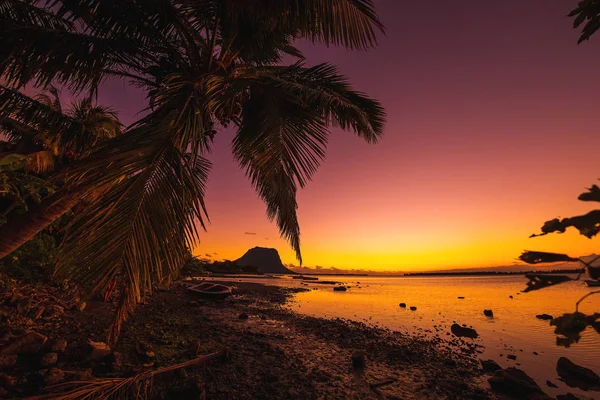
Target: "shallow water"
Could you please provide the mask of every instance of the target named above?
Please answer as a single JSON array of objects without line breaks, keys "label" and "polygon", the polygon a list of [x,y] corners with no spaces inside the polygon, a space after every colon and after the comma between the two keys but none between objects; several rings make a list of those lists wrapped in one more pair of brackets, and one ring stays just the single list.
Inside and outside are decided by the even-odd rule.
[{"label": "shallow water", "polygon": [[[454,322],[474,327],[481,337],[475,341],[485,347],[482,359],[492,358],[503,367],[517,366],[533,377],[548,394],[554,395],[567,392],[582,393],[589,397],[600,398],[599,392],[582,392],[568,387],[557,379],[556,364],[559,357],[566,356],[574,362],[600,373],[600,335],[589,327],[583,332],[579,341],[568,348],[557,345],[553,327],[546,321],[538,320],[535,315],[545,313],[555,316],[574,311],[576,301],[592,290],[582,282],[570,282],[528,293],[519,293],[525,287],[526,277],[519,276],[439,277],[403,277],[393,278],[371,277],[320,277],[321,280],[337,280],[351,286],[347,292],[334,292],[331,286],[305,282],[312,291],[295,294],[295,301],[288,306],[298,312],[319,317],[339,317],[368,322],[403,332],[436,335],[434,324],[438,326],[440,336],[444,338]],[[589,297],[580,304],[579,311],[588,314],[600,311],[600,295]],[[255,280],[269,285],[300,286],[300,280],[284,279]],[[483,315],[483,309],[493,309],[494,317],[489,319]],[[550,389],[545,383],[549,379],[558,385],[559,389]],[[408,304],[406,309],[398,307],[400,302]],[[507,359],[508,354],[517,356],[516,360]],[[409,306],[417,306],[417,311],[409,311]]]}]

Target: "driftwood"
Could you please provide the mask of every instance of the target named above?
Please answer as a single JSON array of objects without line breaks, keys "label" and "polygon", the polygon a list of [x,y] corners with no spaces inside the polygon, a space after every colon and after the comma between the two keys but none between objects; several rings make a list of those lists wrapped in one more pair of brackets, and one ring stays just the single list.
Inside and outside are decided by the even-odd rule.
[{"label": "driftwood", "polygon": [[89,380],[68,382],[51,387],[52,390],[60,390],[60,392],[40,395],[27,398],[26,400],[66,400],[97,399],[115,399],[130,398],[143,400],[150,398],[151,387],[152,379],[158,375],[189,367],[195,367],[203,365],[214,360],[227,358],[229,354],[228,348],[217,352],[213,353],[178,364],[158,369],[141,373],[129,378],[97,378]]},{"label": "driftwood", "polygon": [[375,390],[384,386],[386,386],[392,384],[396,382],[396,379],[389,379],[381,382],[375,383],[370,384],[370,388],[373,390]]}]

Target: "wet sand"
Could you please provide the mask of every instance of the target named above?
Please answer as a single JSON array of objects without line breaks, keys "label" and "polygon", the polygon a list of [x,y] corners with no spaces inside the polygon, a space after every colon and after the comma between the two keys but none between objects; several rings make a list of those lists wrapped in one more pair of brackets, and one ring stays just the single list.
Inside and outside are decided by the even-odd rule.
[{"label": "wet sand", "polygon": [[[235,283],[235,293],[224,302],[216,303],[195,298],[180,285],[150,297],[147,303],[140,306],[124,326],[120,340],[114,348],[120,359],[118,365],[113,361],[85,361],[78,352],[87,340],[103,340],[104,330],[110,319],[114,305],[91,301],[83,311],[70,311],[60,326],[39,326],[39,331],[50,336],[64,336],[69,343],[65,356],[61,356],[57,368],[65,370],[84,370],[96,377],[125,376],[189,360],[198,355],[211,353],[225,348],[229,349],[229,360],[215,361],[205,366],[178,371],[156,378],[152,397],[158,399],[195,398],[218,399],[296,399],[479,399],[496,398],[482,385],[476,346],[471,345],[469,339],[429,340],[341,319],[323,319],[299,315],[283,307],[293,291],[299,290],[248,283]],[[24,386],[17,385],[11,394],[30,395],[46,390],[43,382],[36,386],[26,383],[33,371],[16,370]],[[353,369],[351,360],[354,353],[363,351],[367,359],[364,369]],[[140,357],[139,342],[151,349],[152,357]],[[247,314],[248,319],[239,319],[240,314]]]}]

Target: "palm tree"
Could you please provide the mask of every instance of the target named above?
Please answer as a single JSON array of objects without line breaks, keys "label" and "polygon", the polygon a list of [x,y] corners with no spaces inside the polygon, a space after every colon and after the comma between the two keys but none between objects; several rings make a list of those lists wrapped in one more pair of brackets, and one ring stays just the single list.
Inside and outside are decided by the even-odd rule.
[{"label": "palm tree", "polygon": [[[302,53],[292,45],[297,38],[362,50],[376,45],[376,32],[384,30],[370,0],[109,0],[47,1],[46,6],[11,0],[0,6],[0,75],[8,84],[0,89],[0,112],[30,112],[52,128],[70,124],[52,114],[45,115],[28,100],[13,96],[14,88],[28,83],[43,86],[57,82],[73,90],[95,90],[105,77],[123,77],[148,93],[148,114],[127,128],[125,134],[98,145],[91,154],[67,167],[62,174],[66,186],[43,202],[40,207],[0,228],[0,257],[6,255],[98,187],[114,182],[117,177],[124,177],[75,221],[58,257],[58,272],[74,279],[91,291],[105,286],[118,273],[123,273],[119,310],[109,336],[114,340],[127,313],[154,284],[173,278],[198,240],[198,226],[205,227],[204,185],[210,166],[205,158],[217,129],[233,123],[237,132],[232,144],[233,155],[267,205],[267,218],[274,220],[301,260],[296,192],[310,180],[323,158],[331,125],[352,131],[369,142],[376,142],[382,133],[385,115],[380,103],[353,89],[332,64],[305,65]],[[283,57],[293,57],[298,61],[284,66]]]},{"label": "palm tree", "polygon": [[27,208],[27,202],[40,203],[42,196],[54,193],[56,181],[52,176],[57,170],[89,154],[92,148],[100,142],[117,136],[122,132],[123,126],[118,119],[116,112],[107,107],[93,105],[90,98],[72,102],[64,112],[59,97],[59,91],[52,86],[47,92],[40,93],[30,101],[38,102],[37,106],[62,115],[73,122],[78,129],[48,130],[36,123],[36,118],[30,118],[24,113],[3,114],[0,120],[0,133],[8,139],[8,144],[12,149],[5,159],[12,158],[19,161],[13,168],[2,168],[5,184],[12,189],[0,194],[0,217],[5,218],[16,208],[20,206]]}]

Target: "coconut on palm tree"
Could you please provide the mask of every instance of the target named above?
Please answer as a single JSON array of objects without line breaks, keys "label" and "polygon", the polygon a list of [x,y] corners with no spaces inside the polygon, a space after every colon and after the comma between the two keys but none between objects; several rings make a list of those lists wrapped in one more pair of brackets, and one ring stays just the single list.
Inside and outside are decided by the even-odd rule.
[{"label": "coconut on palm tree", "polygon": [[[233,155],[267,205],[267,217],[274,221],[301,259],[296,193],[310,179],[324,157],[329,130],[333,126],[352,131],[369,142],[376,142],[382,133],[385,115],[380,103],[351,88],[349,81],[330,64],[305,65],[303,54],[293,44],[299,39],[363,50],[376,44],[376,32],[384,30],[370,0],[93,0],[30,2],[11,0],[0,6],[0,75],[6,83],[0,90],[0,116],[9,113],[24,113],[53,129],[71,128],[71,123],[31,103],[31,99],[15,96],[14,88],[27,84],[43,86],[57,82],[73,90],[97,90],[100,83],[108,77],[120,77],[145,90],[148,97],[147,114],[127,128],[125,134],[98,145],[94,150],[62,171],[65,187],[42,202],[40,207],[0,228],[0,256],[6,255],[98,187],[113,183],[104,196],[91,204],[72,226],[58,258],[58,270],[91,290],[105,286],[118,272],[123,274],[119,310],[110,337],[114,339],[126,315],[152,285],[173,278],[198,240],[198,230],[207,218],[204,203],[205,182],[210,166],[206,158],[213,136],[222,126],[234,125]],[[291,64],[284,64],[283,59],[296,58]]]},{"label": "coconut on palm tree", "polygon": [[56,178],[61,176],[57,172],[68,164],[84,157],[101,141],[116,137],[122,132],[123,126],[117,118],[116,112],[107,107],[92,104],[91,98],[71,102],[64,112],[59,97],[59,91],[52,87],[48,91],[38,94],[32,101],[39,102],[38,106],[62,115],[81,128],[68,130],[48,130],[36,123],[34,119],[29,119],[27,115],[19,113],[4,114],[0,120],[0,134],[8,140],[4,147],[9,150],[0,154],[0,179],[5,186],[0,192],[0,218],[4,221],[14,209],[27,210],[28,206],[40,203],[44,197],[53,194],[60,183]]}]

